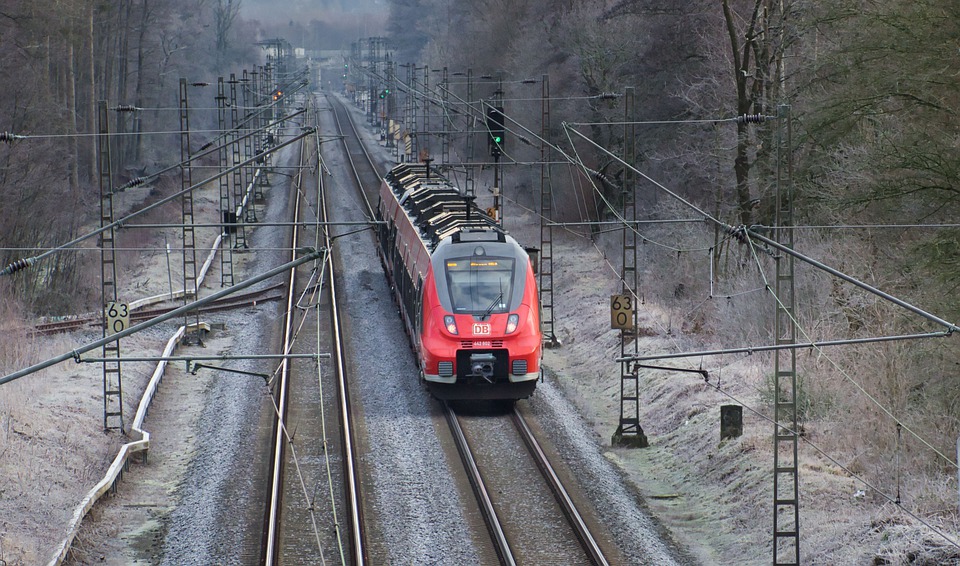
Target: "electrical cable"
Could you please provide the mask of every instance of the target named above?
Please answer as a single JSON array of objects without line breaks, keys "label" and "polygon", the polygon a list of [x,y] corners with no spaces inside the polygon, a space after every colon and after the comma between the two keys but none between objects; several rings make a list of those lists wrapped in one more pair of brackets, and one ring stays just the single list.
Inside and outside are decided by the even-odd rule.
[{"label": "electrical cable", "polygon": [[[655,185],[695,211],[706,219],[715,223],[723,229],[727,233],[726,240],[732,237],[743,243],[747,243],[754,258],[758,265],[760,265],[759,258],[757,255],[757,250],[752,241],[751,236],[754,235],[752,229],[748,229],[744,227],[738,229],[724,223],[713,217],[680,197],[661,184],[639,171],[620,160],[625,165],[632,168],[639,175]],[[791,431],[809,445],[819,452],[826,458],[858,479],[912,516],[955,546],[960,546],[946,535],[913,513],[906,509],[904,509],[900,503],[899,484],[899,463],[898,466],[898,487],[897,496],[895,500],[886,495],[839,463],[825,452],[808,440],[802,437],[794,431]],[[768,118],[764,116],[747,116],[730,119],[716,120],[696,120],[674,121],[636,122],[630,122],[637,124],[698,123],[719,123],[735,121],[754,123]],[[879,406],[878,401],[871,396],[828,356],[827,357],[823,350],[817,347],[819,353],[827,358],[834,367],[849,380],[853,383],[872,401]],[[943,228],[947,227],[952,228],[960,227],[960,225],[943,224],[945,225],[878,225],[873,228],[902,228],[906,227],[939,228]],[[958,465],[942,454],[927,443],[915,433],[907,427],[908,431],[946,460],[954,466]],[[777,302],[780,309],[784,307],[779,297],[776,297],[764,275],[765,289],[770,290]],[[560,154],[565,156],[573,163],[579,163],[585,172],[593,172],[584,165],[582,159],[571,160],[562,150]],[[897,422],[898,436],[898,446],[900,432],[903,426],[888,410],[881,406],[881,409]],[[792,322],[806,337],[807,334],[794,317],[792,313],[789,313]],[[835,229],[858,229],[869,228],[868,226],[842,226]],[[762,418],[771,422],[773,421],[755,410],[747,406],[748,410],[755,413]],[[727,392],[720,389],[718,384],[717,390],[739,403],[739,401]],[[589,142],[594,144],[599,149],[608,153],[612,156],[617,159],[612,153],[607,151],[591,140],[585,138]],[[588,124],[563,124],[568,133],[568,140],[570,137],[568,126],[587,125]],[[957,327],[947,322],[945,323],[951,331]],[[789,229],[818,228],[816,227],[789,227]],[[751,293],[761,289],[755,289],[747,292]],[[763,274],[762,265],[761,267],[761,274]],[[778,422],[773,424],[780,426]],[[835,228],[833,227],[821,227],[824,228]],[[899,450],[898,452],[898,463],[899,461]],[[769,254],[768,250],[763,251]],[[572,138],[570,141],[572,146]],[[610,210],[614,210],[612,206]],[[746,406],[742,403],[739,404]]]},{"label": "electrical cable", "polygon": [[122,218],[52,249],[33,257],[17,260],[0,271],[0,276],[8,275],[32,265],[38,261],[60,251],[71,247],[94,236],[115,228],[120,228],[129,220],[204,186],[215,179],[253,163],[269,154],[298,141],[305,136],[315,134],[317,130],[308,128],[304,132],[286,141],[265,150],[236,165],[227,168],[217,175],[174,193],[151,204],[143,207],[129,214]]},{"label": "electrical cable", "polygon": [[[851,384],[858,390],[883,413],[896,423],[901,426],[912,436],[953,467],[958,469],[958,463],[948,457],[895,416],[893,412],[867,391],[865,387],[855,379],[845,370],[819,345],[815,343],[806,330],[776,294],[775,290],[770,284],[758,256],[754,252],[754,259],[766,288],[776,302],[778,306],[788,317],[791,323],[807,341],[813,343],[812,348],[816,350],[819,356],[825,359]],[[747,242],[754,251],[752,240],[748,234]]]}]

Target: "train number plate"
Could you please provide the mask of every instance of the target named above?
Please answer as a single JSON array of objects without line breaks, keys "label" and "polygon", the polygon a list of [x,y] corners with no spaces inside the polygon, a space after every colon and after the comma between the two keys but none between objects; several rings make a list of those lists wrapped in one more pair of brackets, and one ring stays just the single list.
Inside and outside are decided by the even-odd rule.
[{"label": "train number plate", "polygon": [[491,330],[490,329],[490,324],[484,323],[473,323],[473,333],[475,336],[480,335],[489,335]]},{"label": "train number plate", "polygon": [[480,340],[476,341],[473,341],[473,347],[478,348],[488,348],[492,347],[492,342],[488,340]]}]

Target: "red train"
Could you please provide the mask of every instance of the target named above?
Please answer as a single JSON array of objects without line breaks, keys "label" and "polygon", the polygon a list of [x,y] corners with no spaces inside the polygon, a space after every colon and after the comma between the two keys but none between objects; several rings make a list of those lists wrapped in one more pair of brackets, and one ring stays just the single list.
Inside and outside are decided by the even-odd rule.
[{"label": "red train", "polygon": [[420,375],[431,394],[440,399],[522,399],[532,394],[541,375],[542,337],[537,286],[529,255],[513,238],[445,179],[426,165],[402,164],[390,171],[382,182],[378,207],[378,238],[382,262],[395,294],[420,367]]}]

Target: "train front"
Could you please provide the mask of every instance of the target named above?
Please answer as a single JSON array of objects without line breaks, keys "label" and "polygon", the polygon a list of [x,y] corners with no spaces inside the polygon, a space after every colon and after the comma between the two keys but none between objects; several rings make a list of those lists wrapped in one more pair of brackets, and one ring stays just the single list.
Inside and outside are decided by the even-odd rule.
[{"label": "train front", "polygon": [[439,243],[432,256],[431,269],[424,283],[420,352],[424,377],[432,394],[441,399],[522,399],[533,393],[540,374],[542,339],[536,282],[528,255],[513,238],[495,230],[465,230],[457,233]]}]

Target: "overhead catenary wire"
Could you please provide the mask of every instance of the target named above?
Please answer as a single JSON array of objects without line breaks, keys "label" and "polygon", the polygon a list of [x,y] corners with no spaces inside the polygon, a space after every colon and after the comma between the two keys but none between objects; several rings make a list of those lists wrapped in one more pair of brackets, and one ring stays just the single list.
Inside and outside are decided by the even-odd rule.
[{"label": "overhead catenary wire", "polygon": [[274,276],[309,261],[313,261],[323,256],[320,251],[309,249],[300,258],[284,264],[252,278],[238,283],[233,286],[200,299],[101,339],[76,348],[71,351],[32,365],[7,375],[0,378],[0,385],[4,384],[70,359],[81,360],[81,355],[92,350],[103,346],[170,319],[183,315],[209,303]]},{"label": "overhead catenary wire", "polygon": [[598,177],[600,173],[586,166],[574,144],[570,140],[573,147],[573,151],[577,159],[575,164],[590,175],[585,175],[589,180],[594,191],[618,220],[620,225],[631,230],[640,238],[643,243],[649,243],[678,253],[702,251],[708,251],[710,247],[700,248],[680,248],[652,240],[640,232],[636,227],[630,226],[630,224],[596,185],[592,180]]},{"label": "overhead catenary wire", "polygon": [[[764,236],[751,227],[743,226],[735,227],[719,220],[644,173],[635,167],[583,134],[572,128],[564,128],[568,131],[576,133],[598,149],[608,155],[681,203],[709,221],[714,223],[737,240],[745,243],[751,237],[761,241],[768,246],[774,248],[782,253],[786,253],[806,263],[829,273],[882,298],[890,301],[922,317],[947,327],[949,334],[958,329],[956,325],[884,292],[811,258],[797,252],[792,249]],[[762,250],[769,255],[770,250]]]},{"label": "overhead catenary wire", "polygon": [[[719,226],[727,233],[742,243],[748,244],[754,255],[755,260],[759,265],[758,250],[771,255],[770,248],[790,255],[817,268],[829,273],[929,320],[946,327],[944,331],[921,334],[877,337],[845,341],[815,342],[810,338],[791,314],[792,323],[811,341],[805,345],[764,346],[763,350],[805,347],[815,348],[822,353],[821,346],[834,345],[940,337],[950,337],[957,328],[956,325],[923,310],[804,255],[759,234],[752,228],[744,226],[734,227],[722,222],[708,214],[604,148],[589,138],[571,128],[564,128],[576,133],[603,152],[609,155],[674,198]],[[827,356],[833,365],[865,395],[891,418],[900,423],[899,419],[887,408],[883,406],[835,362]],[[939,456],[956,467],[957,463],[943,454],[915,432],[904,425],[905,429]],[[761,348],[752,348],[730,349],[713,352],[688,353],[682,357],[727,353],[744,352],[751,353]],[[640,361],[644,359],[663,359],[669,356],[627,356],[617,361]],[[756,239],[766,244],[769,248],[760,250],[753,244],[752,239]],[[768,282],[764,285],[772,294],[774,293]],[[782,308],[779,298],[775,298]]]},{"label": "overhead catenary wire", "polygon": [[[215,130],[221,134],[203,145],[198,152],[191,155],[185,160],[149,174],[137,177],[118,187],[112,189],[114,194],[121,193],[130,188],[140,186],[163,174],[176,169],[231,145],[263,132],[255,130],[212,148],[214,143],[225,138],[228,134],[239,129],[241,125],[237,125],[229,131]],[[298,111],[266,125],[264,129],[275,127],[297,116],[302,112]]]},{"label": "overhead catenary wire", "polygon": [[[821,347],[919,339],[924,339],[950,336],[957,327],[953,324],[876,289],[812,259],[792,251],[746,228],[736,229],[717,220],[686,201],[631,166],[634,171],[679,200],[704,215],[705,219],[716,222],[731,234],[737,234],[737,240],[749,243],[750,237],[757,237],[766,243],[786,253],[791,253],[803,261],[808,261],[812,264],[885,299],[889,297],[894,303],[930,320],[948,327],[944,331],[915,334],[832,341],[810,342],[806,344],[736,348],[699,352],[693,352],[617,358],[617,362],[630,361],[659,360],[673,358],[699,357],[735,353],[751,354],[756,352],[783,349],[815,348],[822,353]],[[898,430],[902,427],[956,468],[957,463],[947,457],[921,437],[903,424],[864,389],[861,384],[856,384],[860,390],[897,422]],[[958,543],[924,521],[908,510],[904,510],[938,533],[953,545]],[[838,463],[824,451],[803,438],[804,442],[809,444],[833,462]],[[876,490],[889,500],[902,508],[898,497],[894,499]],[[831,360],[835,367],[849,379],[853,379]],[[869,487],[870,483],[858,477],[862,481]],[[597,144],[593,144],[602,150],[607,151]],[[771,291],[769,284],[764,287]],[[606,153],[616,158],[610,151]],[[751,249],[756,252],[755,247],[751,245]],[[795,319],[792,323],[800,325]],[[625,166],[630,166],[621,160]]]},{"label": "overhead catenary wire", "polygon": [[[894,340],[919,339],[934,337],[949,337],[957,327],[952,323],[913,306],[906,302],[886,294],[853,278],[841,277],[840,271],[827,269],[830,273],[858,286],[885,299],[894,299],[892,302],[922,317],[947,327],[944,331],[910,335],[869,338],[860,340],[825,342],[811,342],[805,345],[794,345],[794,347],[804,346],[812,348],[833,344],[839,345],[866,342],[878,342]],[[762,227],[745,226],[735,227],[722,222],[706,213],[680,197],[662,185],[642,173],[631,167],[638,174],[665,191],[675,198],[704,216],[704,219],[714,222],[728,234],[728,238],[736,238],[739,242],[748,244],[754,254],[759,250],[769,255],[775,255],[768,249],[758,250],[750,241],[751,237],[759,236],[756,231]],[[942,224],[940,225],[878,225],[873,228],[902,228],[906,227],[929,228],[953,228],[960,227],[960,225]],[[714,123],[738,121],[743,122],[752,122],[762,117],[740,117],[721,120],[685,121],[689,123]],[[957,547],[957,543],[909,511],[904,510],[941,535],[952,544]],[[802,440],[824,454],[824,456],[838,464],[834,459],[804,438]],[[871,228],[870,226],[838,226],[837,229],[856,229]],[[834,227],[828,226],[818,227],[814,226],[808,227],[784,227],[792,230],[808,228],[818,228],[829,229]],[[674,121],[657,121],[655,122],[635,122],[650,124],[683,123]],[[891,499],[892,503],[900,506],[899,493],[896,500]],[[824,264],[810,264],[820,269],[826,268]],[[759,349],[742,349],[746,353],[751,353]],[[607,151],[594,142],[588,140],[602,150]],[[606,152],[618,160],[611,152]],[[770,290],[769,283],[764,288]],[[957,465],[952,460],[948,460],[954,465]],[[870,485],[867,481],[863,481],[866,485]],[[753,292],[764,289],[757,289],[750,292]]]},{"label": "overhead catenary wire", "polygon": [[[564,130],[569,133],[574,133],[603,153],[609,156],[708,221],[715,224],[732,237],[743,243],[749,235],[754,237],[784,253],[788,253],[801,260],[894,303],[923,317],[945,326],[948,330],[943,333],[930,333],[935,336],[948,336],[957,329],[956,325],[855,279],[812,259],[797,253],[757,233],[753,227],[740,226],[736,227],[721,221],[638,169],[576,129],[579,125],[588,125],[593,123],[563,123]],[[757,114],[715,119],[680,121],[647,121],[629,122],[639,124],[676,123],[682,122],[699,123],[759,123],[777,117]],[[579,166],[592,174],[599,173],[585,165],[582,159],[572,157],[555,144],[548,144],[571,163]],[[512,119],[508,114],[504,113],[504,126],[508,122],[516,124],[525,131],[540,140],[539,135]],[[485,108],[493,108],[492,104],[481,99],[481,105]],[[507,128],[512,134],[516,132]],[[763,252],[770,254],[769,250]],[[571,139],[571,145],[575,147]]]},{"label": "overhead catenary wire", "polygon": [[286,141],[265,150],[240,163],[225,169],[220,173],[135,211],[122,218],[38,255],[33,257],[17,260],[0,271],[0,276],[9,275],[33,265],[40,260],[114,228],[121,227],[130,220],[199,188],[221,176],[240,169],[260,159],[309,135],[316,133],[315,128],[307,128],[302,133]]},{"label": "overhead catenary wire", "polygon": [[[190,129],[189,131],[183,130],[176,130],[125,132],[114,132],[100,133],[83,132],[59,134],[16,134],[8,132],[0,132],[0,142],[12,142],[17,140],[44,139],[56,139],[61,138],[66,139],[104,136],[113,137],[163,135],[183,134],[214,133],[224,134],[224,130]],[[237,109],[258,111],[246,117],[233,129],[239,129],[243,125],[254,119],[258,115],[272,108],[279,103],[278,99],[267,104],[250,107],[241,106]],[[180,107],[162,108],[141,108],[128,105],[112,106],[112,110],[123,112],[135,111],[140,112],[148,110],[159,110],[182,111]],[[292,118],[300,114],[303,110],[299,110],[291,114],[281,118],[266,127]],[[191,111],[198,110],[219,110],[219,108],[191,108]],[[294,90],[291,95],[299,91],[301,87]],[[191,160],[199,156],[193,155]]]},{"label": "overhead catenary wire", "polygon": [[[893,337],[882,337],[866,339],[864,341],[874,342],[881,341],[950,336],[957,327],[951,323],[870,286],[818,262],[812,262],[804,256],[798,256],[803,261],[807,261],[813,265],[881,297],[888,300],[912,312],[946,327],[946,331],[914,335],[905,335]],[[662,190],[703,216],[705,220],[713,222],[725,231],[729,237],[733,237],[742,243],[748,241],[750,236],[761,236],[754,231],[758,228],[748,227],[734,227],[718,220],[643,173],[594,142],[579,132],[575,132],[603,152],[607,153]],[[767,118],[759,116],[746,116],[721,120],[697,121],[702,123],[739,122],[755,123]],[[767,244],[786,253],[792,253],[792,250],[784,249],[764,239]],[[809,347],[819,347],[828,344],[824,342],[818,343],[811,342]],[[582,159],[570,160],[582,164],[585,171],[593,171],[584,165]],[[855,343],[859,341],[836,341],[837,346],[844,343]],[[934,227],[957,227],[957,225],[938,225]],[[569,159],[568,155],[561,150],[560,154]],[[569,132],[571,130],[566,123],[564,128]],[[645,123],[668,123],[659,121]],[[766,254],[771,254],[770,250],[764,250]],[[883,225],[892,228],[896,226]],[[750,248],[755,252],[755,247]],[[957,464],[948,459],[952,464]],[[794,257],[798,257],[794,252]]]},{"label": "overhead catenary wire", "polygon": [[[944,454],[910,427],[905,424],[894,414],[892,410],[881,403],[876,397],[869,393],[863,385],[852,377],[834,360],[821,349],[827,343],[813,343],[812,347],[816,349],[847,381],[853,385],[873,404],[896,423],[902,425],[905,430],[929,449],[954,467],[959,467],[956,462]],[[812,341],[809,334],[792,313],[785,306],[769,283],[757,257],[754,253],[754,258],[760,270],[761,275],[768,290],[777,303],[778,307],[787,313],[791,323],[806,339]],[[914,339],[910,334],[902,336],[891,336],[862,339],[875,342]],[[946,330],[934,333],[927,333],[932,337],[947,337],[953,334],[953,327]],[[755,248],[749,236],[747,241],[753,251]],[[928,336],[916,335],[916,337],[923,338]],[[897,305],[902,301],[897,300]]]},{"label": "overhead catenary wire", "polygon": [[[787,248],[772,244],[770,240],[744,226],[736,227],[721,221],[638,169],[576,129],[576,125],[585,123],[565,123],[561,126],[569,133],[574,133],[603,153],[609,156],[702,217],[707,221],[712,222],[729,235],[742,242],[747,231],[764,242],[783,251]],[[800,255],[798,258],[843,279],[883,298],[890,300],[914,313],[946,326],[952,332],[957,326],[881,291],[834,270],[819,262],[813,262],[812,258]],[[776,117],[761,115],[744,115],[735,117],[707,120],[707,123],[733,122],[758,123]],[[597,172],[586,166],[582,159],[572,157],[555,144],[547,144],[570,162],[593,174]],[[507,127],[507,122],[515,124],[534,137],[546,143],[538,134],[511,118],[508,114],[504,114],[504,125],[507,130],[516,133]],[[486,107],[493,107],[489,102],[480,101]],[[649,121],[635,123],[654,123]],[[799,255],[790,251],[795,256]]]},{"label": "overhead catenary wire", "polygon": [[916,513],[905,507],[899,500],[899,496],[895,499],[831,455],[799,431],[792,430],[787,424],[776,422],[771,418],[759,411],[722,388],[718,382],[710,387],[728,398],[759,418],[787,431],[795,436],[803,443],[813,449],[833,464],[886,500],[938,535],[951,545],[960,548],[960,543],[949,535]]}]

